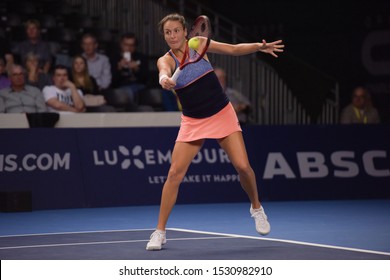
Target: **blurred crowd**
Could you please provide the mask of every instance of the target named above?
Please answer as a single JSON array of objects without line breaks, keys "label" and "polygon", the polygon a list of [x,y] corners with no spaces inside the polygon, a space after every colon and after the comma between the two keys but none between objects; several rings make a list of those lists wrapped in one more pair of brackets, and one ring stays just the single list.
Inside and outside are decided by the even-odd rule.
[{"label": "blurred crowd", "polygon": [[[71,6],[63,5],[53,2],[54,10],[48,11],[43,15],[36,11],[34,5],[26,3],[14,7],[13,11],[20,9],[20,13],[5,13],[0,21],[0,113],[72,112],[127,112],[150,111],[169,111],[178,110],[176,97],[170,92],[164,92],[159,88],[157,73],[150,71],[149,66],[151,62],[148,56],[138,50],[138,41],[136,35],[131,32],[120,34],[114,30],[99,28],[92,18],[71,10]],[[167,106],[166,98],[173,105]],[[54,12],[57,8],[61,13]]]},{"label": "blurred crowd", "polygon": [[[72,112],[134,112],[157,111],[180,111],[180,105],[174,93],[162,90],[158,82],[158,73],[150,68],[155,62],[139,50],[137,35],[131,32],[120,34],[114,30],[99,28],[95,18],[80,13],[65,3],[54,1],[45,2],[45,12],[28,2],[21,3],[8,1],[7,6],[13,5],[13,12],[3,11],[0,21],[0,113]],[[353,90],[350,104],[341,110],[340,124],[359,124],[380,123],[380,117],[371,100],[370,94],[366,88],[359,86]],[[233,105],[242,124],[251,123],[250,117],[253,110],[252,106],[244,94],[228,86],[225,69],[217,67],[215,70],[225,91]]]}]

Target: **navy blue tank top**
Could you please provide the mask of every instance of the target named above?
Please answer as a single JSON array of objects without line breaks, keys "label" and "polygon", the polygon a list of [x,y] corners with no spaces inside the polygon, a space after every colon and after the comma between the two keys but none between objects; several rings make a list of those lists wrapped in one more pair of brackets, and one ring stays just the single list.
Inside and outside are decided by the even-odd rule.
[{"label": "navy blue tank top", "polygon": [[[229,103],[229,99],[224,92],[214,71],[210,63],[206,59],[201,59],[199,62],[193,63],[186,66],[182,71],[179,76],[174,89],[181,103],[183,115],[194,118],[204,118],[209,117],[217,113],[225,107]],[[176,63],[176,67],[178,67],[180,63],[171,50],[169,53],[174,59]]]}]

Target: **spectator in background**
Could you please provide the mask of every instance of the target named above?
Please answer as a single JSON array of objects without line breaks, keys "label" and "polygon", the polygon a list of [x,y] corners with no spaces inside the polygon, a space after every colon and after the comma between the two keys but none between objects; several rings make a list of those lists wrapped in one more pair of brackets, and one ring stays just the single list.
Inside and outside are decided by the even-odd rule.
[{"label": "spectator in background", "polygon": [[90,76],[88,70],[86,58],[81,55],[77,55],[73,57],[72,62],[72,68],[71,79],[75,86],[82,91],[84,95],[88,94],[97,95],[99,94],[99,90],[98,86],[94,77]]},{"label": "spectator in background", "polygon": [[72,67],[71,80],[75,85],[78,89],[82,91],[84,96],[84,101],[88,111],[100,112],[105,111],[113,112],[116,110],[111,106],[105,105],[106,101],[103,95],[99,91],[99,89],[95,79],[89,74],[86,59],[81,55],[77,55],[73,57],[72,63]]},{"label": "spectator in background", "polygon": [[224,69],[216,67],[214,70],[215,73],[226,95],[227,95],[235,110],[238,118],[241,124],[245,124],[248,123],[248,114],[250,110],[250,103],[247,97],[245,96],[240,92],[234,89],[227,86],[227,84],[226,73]]},{"label": "spectator in background", "polygon": [[14,57],[9,46],[9,44],[7,40],[5,38],[1,37],[0,38],[0,59],[2,59],[4,64],[6,68],[6,72],[10,71],[11,67],[10,69],[11,66],[14,62]]},{"label": "spectator in background", "polygon": [[81,46],[83,50],[83,57],[85,57],[87,61],[88,66],[88,70],[91,76],[94,77],[99,88],[99,90],[103,90],[108,88],[110,86],[112,78],[111,69],[110,63],[108,58],[106,55],[97,53],[98,45],[97,39],[94,35],[90,34],[85,34],[82,38]]},{"label": "spectator in background", "polygon": [[370,95],[367,89],[361,86],[357,86],[353,91],[351,104],[350,104],[343,109],[341,113],[341,118],[340,120],[341,124],[365,124],[380,123],[380,118],[377,109],[373,106],[371,100]]},{"label": "spectator in background", "polygon": [[0,90],[5,88],[10,87],[11,84],[10,79],[9,79],[7,74],[5,62],[3,58],[0,58]]},{"label": "spectator in background", "polygon": [[21,61],[21,64],[25,65],[27,56],[29,53],[33,53],[38,56],[39,62],[39,69],[45,73],[49,72],[51,65],[51,61],[52,59],[49,44],[41,40],[40,31],[40,25],[39,21],[33,19],[27,21],[25,25],[27,39],[24,41],[16,45],[15,49],[13,51],[14,54],[18,55]]},{"label": "spectator in background", "polygon": [[145,88],[149,77],[149,69],[147,56],[137,50],[138,41],[134,33],[126,33],[121,36],[119,49],[111,58],[112,65],[113,81],[112,87],[121,89],[127,93],[129,101],[136,104],[138,99],[137,97],[139,92]]},{"label": "spectator in background", "polygon": [[37,55],[31,52],[32,53],[27,54],[26,59],[26,77],[25,75],[26,80],[26,84],[37,87],[41,90],[46,86],[48,85],[52,85],[52,80],[49,74],[48,73],[44,73],[43,71],[39,69],[39,59]]},{"label": "spectator in background", "polygon": [[46,86],[43,91],[44,98],[48,106],[49,111],[54,112],[85,112],[85,107],[83,99],[83,93],[79,90],[76,87],[68,78],[68,70],[65,66],[57,65],[54,70],[53,79],[54,85],[50,86]]},{"label": "spectator in background", "polygon": [[38,88],[31,86],[25,84],[25,75],[23,67],[14,63],[10,68],[10,77],[11,83],[10,87],[0,90],[0,113],[28,113],[45,112],[47,111],[44,99],[42,93]]}]

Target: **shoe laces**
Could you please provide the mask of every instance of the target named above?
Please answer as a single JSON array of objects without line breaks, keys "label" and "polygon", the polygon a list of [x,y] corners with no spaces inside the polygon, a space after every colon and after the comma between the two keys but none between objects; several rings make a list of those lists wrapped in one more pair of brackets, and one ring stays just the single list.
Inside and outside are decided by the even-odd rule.
[{"label": "shoe laces", "polygon": [[266,221],[267,220],[267,216],[265,214],[262,210],[256,210],[258,211],[254,211],[252,215],[250,216],[254,218],[262,221]]},{"label": "shoe laces", "polygon": [[150,239],[154,241],[160,240],[164,240],[165,234],[163,232],[159,231],[155,231],[151,234]]}]

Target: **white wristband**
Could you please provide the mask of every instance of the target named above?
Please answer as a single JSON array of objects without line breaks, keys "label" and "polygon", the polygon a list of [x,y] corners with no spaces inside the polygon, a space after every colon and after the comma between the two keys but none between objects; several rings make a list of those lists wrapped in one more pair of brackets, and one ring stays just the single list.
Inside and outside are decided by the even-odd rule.
[{"label": "white wristband", "polygon": [[168,75],[164,74],[160,76],[159,81],[160,86],[162,82],[162,81],[167,78],[169,78]]}]

